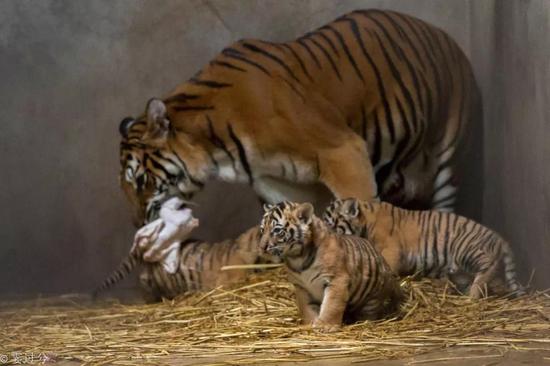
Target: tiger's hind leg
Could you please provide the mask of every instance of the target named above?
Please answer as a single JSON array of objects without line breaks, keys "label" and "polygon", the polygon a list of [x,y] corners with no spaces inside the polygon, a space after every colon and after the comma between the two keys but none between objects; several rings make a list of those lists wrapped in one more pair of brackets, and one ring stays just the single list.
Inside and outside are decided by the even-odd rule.
[{"label": "tiger's hind leg", "polygon": [[495,277],[498,271],[499,261],[494,261],[486,269],[476,274],[470,288],[469,292],[469,296],[474,299],[478,299],[487,296],[490,288],[491,283]]}]

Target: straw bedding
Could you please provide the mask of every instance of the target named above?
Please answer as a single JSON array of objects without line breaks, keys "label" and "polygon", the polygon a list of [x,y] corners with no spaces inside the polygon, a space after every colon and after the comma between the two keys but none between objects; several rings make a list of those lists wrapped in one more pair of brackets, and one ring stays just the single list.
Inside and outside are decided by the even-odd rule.
[{"label": "straw bedding", "polygon": [[399,319],[360,323],[344,327],[340,333],[320,334],[300,325],[293,299],[292,286],[285,281],[281,269],[255,276],[247,283],[228,289],[219,288],[207,293],[200,293],[153,305],[125,305],[112,301],[93,304],[74,297],[63,297],[43,299],[22,303],[4,303],[0,305],[0,355],[15,352],[40,352],[55,360],[74,360],[92,364],[161,364],[169,358],[184,359],[191,364],[241,364],[285,361],[304,361],[340,357],[355,357],[358,361],[399,358],[452,346],[481,346],[502,350],[507,348],[528,349],[534,344],[546,349],[550,346],[550,295],[542,292],[511,300],[493,298],[475,301],[463,296],[451,295],[448,287],[427,281],[415,282],[405,280],[402,284],[409,296]]}]

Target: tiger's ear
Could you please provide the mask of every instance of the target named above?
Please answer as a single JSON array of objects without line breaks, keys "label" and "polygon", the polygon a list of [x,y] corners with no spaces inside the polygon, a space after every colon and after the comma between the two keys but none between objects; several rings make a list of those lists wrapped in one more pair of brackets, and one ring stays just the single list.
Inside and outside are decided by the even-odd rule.
[{"label": "tiger's ear", "polygon": [[129,131],[135,120],[133,117],[126,117],[120,122],[119,127],[119,133],[120,133],[122,137],[127,138],[128,136]]},{"label": "tiger's ear", "polygon": [[155,98],[149,100],[147,104],[146,110],[147,130],[146,137],[156,139],[166,137],[170,128],[170,123],[167,117],[167,111],[166,106],[163,101]]},{"label": "tiger's ear", "polygon": [[297,216],[301,222],[305,224],[309,224],[312,220],[312,219],[314,212],[314,208],[312,204],[310,203],[303,203],[298,206],[297,211]]},{"label": "tiger's ear", "polygon": [[351,217],[357,217],[359,214],[359,204],[358,200],[354,199],[348,199],[343,201],[343,212],[344,212]]},{"label": "tiger's ear", "polygon": [[275,206],[273,205],[268,203],[264,203],[263,206],[264,212],[268,212],[270,210]]}]

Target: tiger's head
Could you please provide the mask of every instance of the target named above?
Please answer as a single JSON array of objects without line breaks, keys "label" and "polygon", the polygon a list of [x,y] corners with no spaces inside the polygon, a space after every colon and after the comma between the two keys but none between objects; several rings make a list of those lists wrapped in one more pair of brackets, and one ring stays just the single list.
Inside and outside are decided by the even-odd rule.
[{"label": "tiger's head", "polygon": [[367,222],[374,222],[376,216],[375,203],[364,202],[353,198],[348,198],[346,199],[336,199],[327,207],[323,215],[323,221],[334,231],[338,234],[352,235],[367,236]]},{"label": "tiger's head", "polygon": [[119,131],[121,135],[120,154],[120,160],[121,168],[119,178],[121,187],[130,201],[135,211],[134,219],[135,225],[140,226],[155,219],[158,215],[161,204],[172,196],[179,196],[186,200],[191,198],[194,193],[203,187],[204,171],[198,161],[202,158],[200,145],[194,144],[190,137],[184,134],[176,134],[169,108],[160,99],[152,99],[147,104],[145,114],[137,118],[128,117],[122,120],[119,126]]},{"label": "tiger's head", "polygon": [[264,204],[264,214],[260,224],[260,249],[269,255],[283,259],[295,257],[302,255],[305,246],[311,243],[313,236],[312,226],[314,217],[314,211],[313,206],[309,203],[297,203],[285,201],[274,205]]}]

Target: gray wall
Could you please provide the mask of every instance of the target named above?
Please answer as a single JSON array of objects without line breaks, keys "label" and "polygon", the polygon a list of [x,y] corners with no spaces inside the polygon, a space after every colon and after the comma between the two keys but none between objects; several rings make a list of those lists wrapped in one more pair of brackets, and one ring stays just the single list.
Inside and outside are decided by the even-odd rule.
[{"label": "gray wall", "polygon": [[[550,107],[550,0],[524,1],[496,0],[474,3],[474,19],[472,31],[472,53],[481,78],[485,102],[485,120],[484,143],[485,148],[484,175],[485,192],[483,203],[483,221],[500,232],[514,245],[519,262],[523,264],[524,276],[529,277],[532,268],[536,268],[534,284],[544,288],[550,286]],[[491,12],[495,14],[491,22],[483,22],[488,19]]]},{"label": "gray wall", "polygon": [[[542,169],[544,158],[550,156],[544,143],[549,131],[544,106],[548,104],[548,18],[549,3],[530,1],[490,1],[446,0],[385,1],[285,0],[136,1],[132,0],[40,1],[6,0],[0,3],[0,103],[2,119],[0,126],[0,171],[4,172],[0,192],[0,294],[81,291],[92,287],[110,271],[127,252],[133,235],[128,206],[118,187],[118,122],[123,116],[140,113],[147,99],[165,94],[177,84],[187,79],[225,45],[241,37],[254,37],[277,41],[291,39],[352,9],[374,7],[391,8],[418,16],[447,30],[472,57],[485,94],[487,108],[485,180],[491,187],[484,200],[484,220],[500,230],[515,243],[521,260],[539,266],[538,279],[548,278],[548,184],[549,173]],[[198,236],[211,240],[232,236],[256,222],[260,211],[253,194],[245,187],[214,184],[199,196],[198,216],[203,221]],[[468,189],[476,189],[475,181]]]}]

